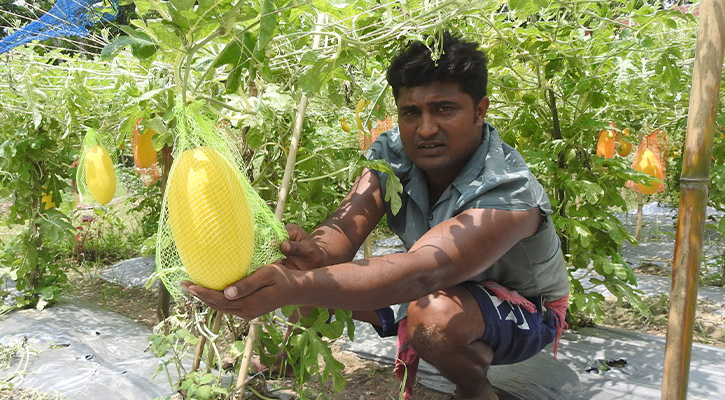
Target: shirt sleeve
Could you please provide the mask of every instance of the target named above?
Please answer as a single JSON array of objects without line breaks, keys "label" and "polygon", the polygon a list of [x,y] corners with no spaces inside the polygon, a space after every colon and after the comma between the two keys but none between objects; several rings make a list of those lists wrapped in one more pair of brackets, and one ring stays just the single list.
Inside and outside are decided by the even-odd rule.
[{"label": "shirt sleeve", "polygon": [[479,161],[483,166],[482,171],[477,178],[470,182],[468,188],[464,189],[459,203],[462,210],[474,208],[489,208],[520,211],[538,208],[543,215],[548,215],[552,213],[550,202],[543,187],[534,176],[528,167],[520,153],[502,141],[494,131],[490,136],[489,147],[488,151],[480,154],[484,159]]}]

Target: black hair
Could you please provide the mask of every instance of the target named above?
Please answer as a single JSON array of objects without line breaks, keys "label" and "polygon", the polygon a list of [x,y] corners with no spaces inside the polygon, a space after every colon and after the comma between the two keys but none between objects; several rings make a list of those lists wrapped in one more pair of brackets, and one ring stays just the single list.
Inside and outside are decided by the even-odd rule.
[{"label": "black hair", "polygon": [[[471,97],[476,105],[486,95],[487,75],[487,57],[476,42],[469,42],[447,32],[441,34],[426,37],[426,43],[432,39],[433,44],[429,47],[424,41],[415,41],[408,44],[394,58],[387,72],[387,79],[392,88],[396,101],[401,87],[411,87],[422,86],[435,82],[446,82],[459,83],[460,89]],[[439,49],[440,57],[437,61],[432,58],[433,49]]]}]

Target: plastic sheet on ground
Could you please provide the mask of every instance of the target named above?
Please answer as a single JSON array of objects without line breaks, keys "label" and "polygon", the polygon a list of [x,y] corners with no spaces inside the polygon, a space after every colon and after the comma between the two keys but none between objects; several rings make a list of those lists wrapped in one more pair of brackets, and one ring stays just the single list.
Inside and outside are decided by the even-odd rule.
[{"label": "plastic sheet on ground", "polygon": [[[499,392],[501,399],[539,400],[597,400],[626,399],[653,400],[661,398],[665,339],[647,334],[607,328],[584,328],[575,333],[568,332],[563,335],[556,361],[551,351],[551,346],[527,361],[505,366],[493,366],[489,371],[489,379]],[[722,367],[725,350],[717,347],[694,344],[689,379],[688,400],[725,399],[725,371]],[[356,324],[355,341],[346,343],[342,347],[363,358],[389,364],[394,364],[395,338],[379,338],[376,332],[366,324]],[[419,369],[418,384],[445,393],[453,393],[455,387],[431,366],[422,361]]]},{"label": "plastic sheet on ground", "polygon": [[[151,330],[127,318],[79,301],[64,301],[41,311],[34,309],[15,311],[0,319],[0,343],[6,346],[13,346],[27,339],[29,353],[28,363],[20,370],[23,374],[15,376],[11,383],[26,389],[37,389],[46,393],[56,393],[68,399],[79,400],[105,399],[138,400],[169,396],[173,394],[164,371],[153,378],[160,362],[151,352],[145,352]],[[11,368],[0,372],[0,376],[5,376],[15,371],[15,364]]]}]

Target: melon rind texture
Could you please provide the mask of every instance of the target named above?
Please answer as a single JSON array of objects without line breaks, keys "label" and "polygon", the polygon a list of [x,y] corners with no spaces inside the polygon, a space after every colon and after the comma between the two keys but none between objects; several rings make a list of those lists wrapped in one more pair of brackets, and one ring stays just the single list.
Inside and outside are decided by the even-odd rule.
[{"label": "melon rind texture", "polygon": [[241,180],[232,166],[219,152],[209,147],[203,146],[184,151],[176,161],[170,176],[167,188],[168,217],[173,239],[180,259],[188,275],[195,284],[220,291],[230,284],[246,276],[251,263],[254,250],[254,231],[253,220]]}]

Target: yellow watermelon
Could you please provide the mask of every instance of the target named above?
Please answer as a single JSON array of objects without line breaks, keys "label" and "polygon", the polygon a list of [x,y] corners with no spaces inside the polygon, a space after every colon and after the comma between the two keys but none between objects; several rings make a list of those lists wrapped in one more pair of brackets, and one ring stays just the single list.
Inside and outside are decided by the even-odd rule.
[{"label": "yellow watermelon", "polygon": [[199,285],[220,291],[230,284],[246,276],[252,259],[254,244],[254,233],[253,220],[240,177],[230,163],[217,151],[208,147],[198,147],[184,152],[175,163],[169,179],[167,197],[169,222],[174,242],[181,261],[192,280]]},{"label": "yellow watermelon", "polygon": [[104,205],[110,202],[114,198],[116,187],[116,183],[115,170],[109,153],[103,146],[97,145],[90,148],[85,157],[85,175],[86,183],[94,199],[99,203]]}]

